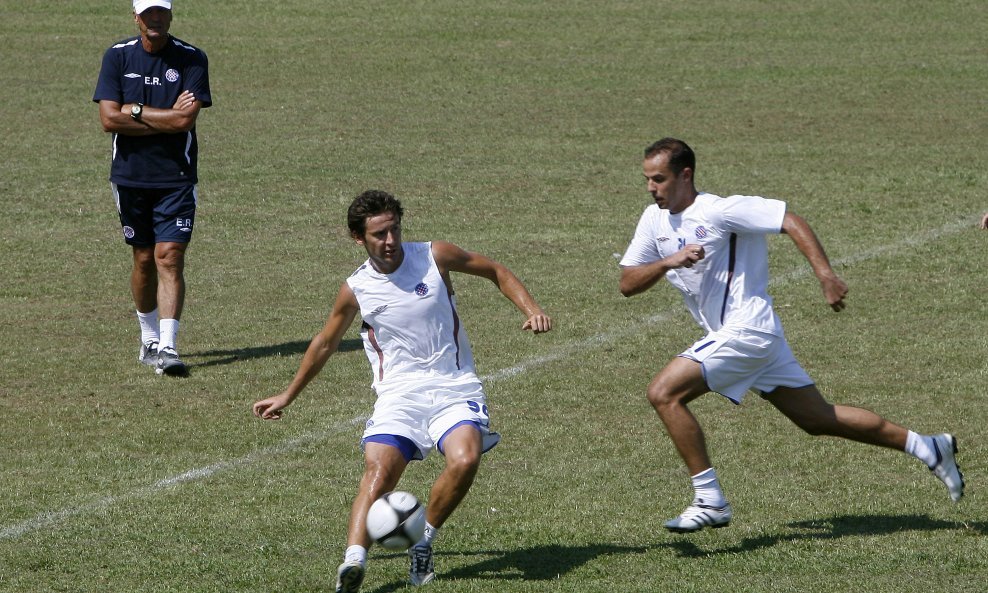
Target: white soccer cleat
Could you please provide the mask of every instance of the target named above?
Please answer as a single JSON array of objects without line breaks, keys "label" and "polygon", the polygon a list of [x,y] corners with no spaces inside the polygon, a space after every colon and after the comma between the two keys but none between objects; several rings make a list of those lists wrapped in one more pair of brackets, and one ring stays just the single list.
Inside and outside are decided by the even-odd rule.
[{"label": "white soccer cleat", "polygon": [[957,502],[962,498],[965,484],[962,474],[955,460],[955,455],[958,451],[956,438],[947,433],[932,436],[935,451],[937,455],[937,462],[930,470],[947,486],[952,501]]},{"label": "white soccer cleat", "polygon": [[434,570],[433,551],[431,545],[416,545],[409,548],[408,552],[410,559],[410,569],[409,574],[411,584],[417,586],[423,585],[432,581],[435,576]]},{"label": "white soccer cleat", "polygon": [[338,568],[338,574],[336,584],[336,593],[358,593],[364,577],[365,568],[360,562],[349,561],[341,564]]},{"label": "white soccer cleat", "polygon": [[695,502],[684,510],[679,516],[668,521],[664,525],[669,531],[680,533],[687,533],[697,531],[704,527],[719,528],[729,526],[733,515],[731,505],[726,501],[722,507],[715,507],[706,505],[699,501]]}]

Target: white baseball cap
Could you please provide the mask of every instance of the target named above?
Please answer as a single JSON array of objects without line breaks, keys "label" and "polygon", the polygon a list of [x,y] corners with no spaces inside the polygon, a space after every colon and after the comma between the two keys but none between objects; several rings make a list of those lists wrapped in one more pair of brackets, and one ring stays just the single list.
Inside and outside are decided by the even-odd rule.
[{"label": "white baseball cap", "polygon": [[133,9],[134,13],[139,15],[149,8],[154,7],[160,7],[168,10],[172,10],[172,2],[169,0],[133,0]]}]

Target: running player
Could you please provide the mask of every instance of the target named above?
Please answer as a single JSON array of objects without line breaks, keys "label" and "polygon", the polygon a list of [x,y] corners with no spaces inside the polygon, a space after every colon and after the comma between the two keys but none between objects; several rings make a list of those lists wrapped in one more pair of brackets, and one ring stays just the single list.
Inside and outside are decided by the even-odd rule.
[{"label": "running player", "polygon": [[828,403],[793,356],[767,291],[768,279],[767,233],[786,233],[809,262],[821,285],[827,303],[836,311],[844,309],[848,286],[835,274],[822,247],[809,225],[781,201],[747,196],[720,197],[695,190],[695,156],[689,145],[669,137],[646,148],[643,166],[647,187],[655,202],[643,212],[632,241],[621,261],[620,291],[627,297],[644,292],[664,278],[682,292],[685,304],[706,335],[666,365],[653,379],[646,392],[691,475],[695,498],[682,514],[664,524],[673,532],[692,532],[707,526],[724,527],[732,520],[732,509],[724,495],[709,458],[702,429],[686,404],[713,390],[738,405],[747,391],[753,389],[808,434],[835,436],[907,452],[923,461],[943,483],[955,502],[963,496],[964,482],[955,460],[956,439],[948,433],[930,436],[916,434],[864,409]]}]

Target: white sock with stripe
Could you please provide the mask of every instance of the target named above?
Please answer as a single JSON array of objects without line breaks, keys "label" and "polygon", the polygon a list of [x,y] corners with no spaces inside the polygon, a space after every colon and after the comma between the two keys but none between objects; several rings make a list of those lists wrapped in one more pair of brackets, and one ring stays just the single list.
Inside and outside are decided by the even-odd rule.
[{"label": "white sock with stripe", "polygon": [[160,334],[159,351],[168,348],[176,350],[176,343],[179,326],[179,320],[175,319],[160,319]]},{"label": "white sock with stripe", "polygon": [[710,468],[691,477],[691,480],[695,491],[694,502],[708,506],[715,507],[723,507],[726,502],[714,469]]},{"label": "white sock with stripe", "polygon": [[159,342],[158,317],[158,310],[156,308],[150,312],[144,313],[136,311],[139,322],[141,331],[141,338],[142,344],[147,344],[151,342]]}]

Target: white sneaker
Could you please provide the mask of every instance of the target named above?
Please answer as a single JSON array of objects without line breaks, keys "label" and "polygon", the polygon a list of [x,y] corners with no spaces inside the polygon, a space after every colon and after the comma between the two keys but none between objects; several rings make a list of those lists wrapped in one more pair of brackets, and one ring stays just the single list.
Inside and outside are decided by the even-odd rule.
[{"label": "white sneaker", "polygon": [[935,451],[937,455],[937,462],[930,470],[947,486],[952,501],[957,502],[962,498],[965,484],[963,476],[955,460],[955,455],[958,450],[956,438],[947,433],[932,436]]},{"label": "white sneaker", "polygon": [[350,561],[341,564],[338,568],[338,574],[336,584],[336,593],[358,593],[363,580],[365,571],[364,567],[360,562]]},{"label": "white sneaker", "polygon": [[687,533],[697,531],[706,526],[714,528],[728,527],[732,518],[732,508],[726,501],[722,507],[714,507],[695,501],[678,516],[666,522],[663,526],[670,531],[678,533]]},{"label": "white sneaker", "polygon": [[408,553],[411,561],[409,574],[411,584],[418,586],[426,584],[432,581],[435,576],[434,570],[433,551],[431,545],[416,545],[409,548]]}]

